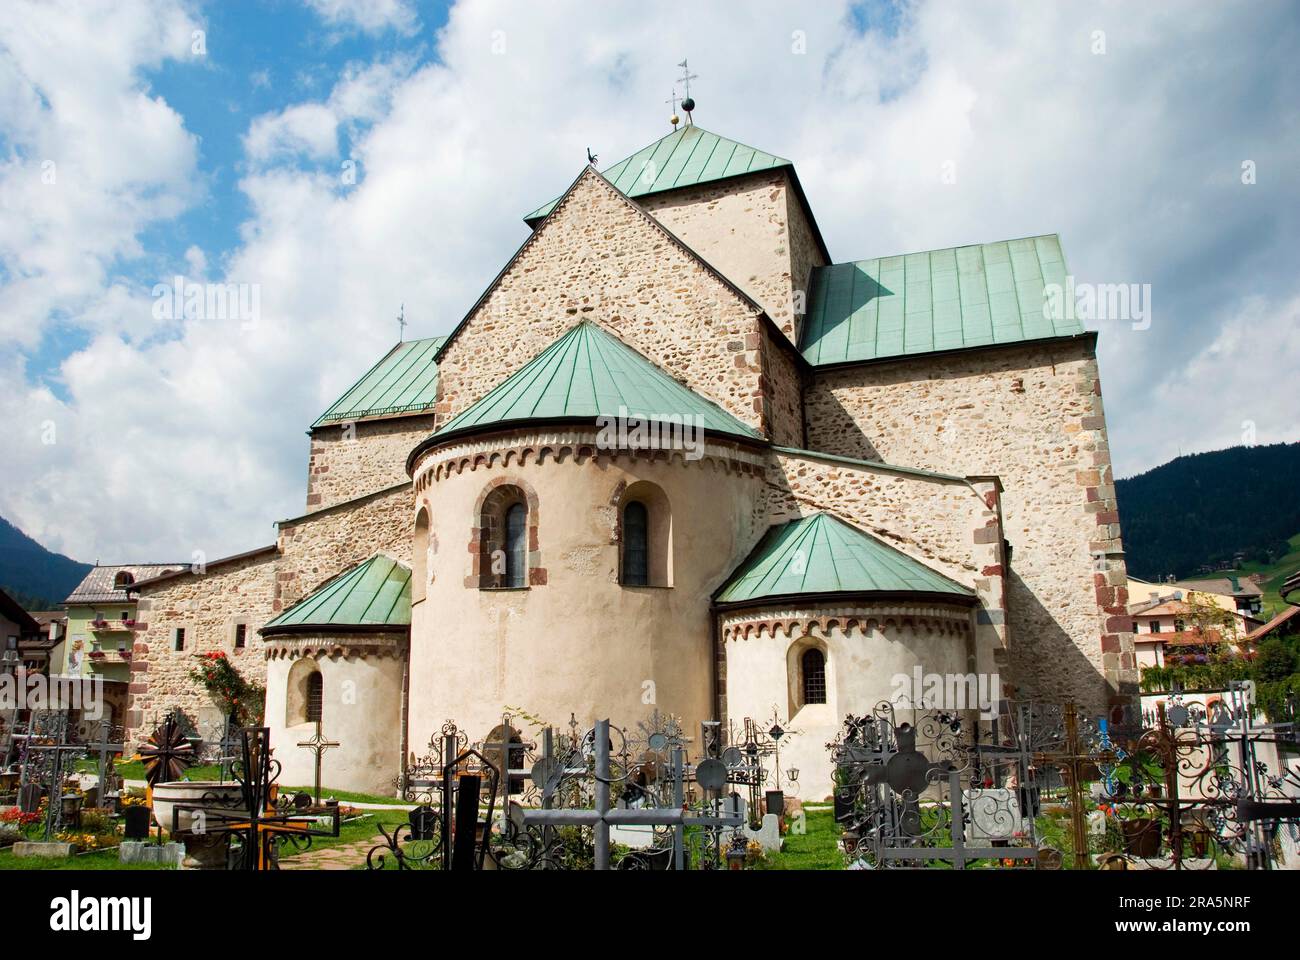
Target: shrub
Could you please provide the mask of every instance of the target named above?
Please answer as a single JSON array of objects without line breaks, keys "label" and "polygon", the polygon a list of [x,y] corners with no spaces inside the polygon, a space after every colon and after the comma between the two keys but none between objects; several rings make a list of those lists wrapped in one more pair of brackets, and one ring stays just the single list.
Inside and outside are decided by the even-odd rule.
[{"label": "shrub", "polygon": [[235,713],[241,725],[259,725],[262,721],[264,711],[265,689],[245,679],[221,650],[195,655],[200,665],[190,671],[189,676],[192,681],[203,687],[218,704],[225,715]]}]

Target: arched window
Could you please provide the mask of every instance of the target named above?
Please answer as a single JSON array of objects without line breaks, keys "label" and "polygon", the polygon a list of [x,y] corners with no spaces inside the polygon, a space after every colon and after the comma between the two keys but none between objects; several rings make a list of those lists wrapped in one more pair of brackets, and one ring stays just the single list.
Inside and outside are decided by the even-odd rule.
[{"label": "arched window", "polygon": [[318,719],[323,719],[323,677],[316,660],[309,658],[295,660],[286,679],[285,718],[285,726],[292,727],[314,722]]},{"label": "arched window", "polygon": [[630,501],[625,506],[623,516],[623,538],[622,581],[625,585],[644,586],[649,584],[649,549],[648,540],[649,518],[646,505],[639,501]]},{"label": "arched window", "polygon": [[129,571],[120,571],[115,574],[114,581],[114,587],[117,589],[128,587],[134,584],[134,577]]},{"label": "arched window", "polygon": [[413,542],[411,596],[412,603],[423,600],[426,594],[429,534],[429,515],[427,509],[421,508],[416,517]]},{"label": "arched window", "polygon": [[527,564],[527,509],[523,503],[516,502],[506,510],[505,539],[505,561],[504,586],[511,587],[524,587]]},{"label": "arched window", "polygon": [[802,693],[803,704],[826,704],[826,684],[825,657],[820,649],[813,647],[805,651],[800,658]]},{"label": "arched window", "polygon": [[492,490],[483,500],[479,519],[476,571],[479,588],[523,588],[530,585],[530,563],[533,559],[531,551],[535,550],[536,520],[531,514],[531,503],[520,488],[512,485],[504,485]]},{"label": "arched window", "polygon": [[315,671],[307,676],[306,691],[306,721],[313,723],[323,720],[323,676],[319,671]]},{"label": "arched window", "polygon": [[617,492],[614,502],[618,510],[617,536],[619,549],[618,560],[618,582],[624,586],[643,587],[671,587],[673,583],[672,513],[667,497],[659,486],[647,481],[635,481]]}]

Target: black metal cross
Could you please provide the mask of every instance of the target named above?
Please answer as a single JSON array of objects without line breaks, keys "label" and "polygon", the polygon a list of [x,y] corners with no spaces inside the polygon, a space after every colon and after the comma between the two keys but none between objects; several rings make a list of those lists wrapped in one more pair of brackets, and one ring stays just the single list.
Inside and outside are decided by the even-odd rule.
[{"label": "black metal cross", "polygon": [[326,739],[322,732],[322,721],[318,720],[315,723],[315,731],[313,736],[307,740],[298,742],[297,747],[311,750],[314,755],[314,801],[318,807],[321,802],[321,788],[322,754],[328,749],[340,746],[339,742]]}]

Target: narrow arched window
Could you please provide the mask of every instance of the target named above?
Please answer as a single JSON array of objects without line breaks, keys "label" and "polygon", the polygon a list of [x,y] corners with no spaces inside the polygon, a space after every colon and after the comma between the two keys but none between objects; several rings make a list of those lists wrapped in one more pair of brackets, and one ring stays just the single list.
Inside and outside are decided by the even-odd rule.
[{"label": "narrow arched window", "polygon": [[323,677],[319,671],[314,671],[307,676],[306,689],[306,722],[317,722],[323,720]]},{"label": "narrow arched window", "polygon": [[417,515],[414,532],[412,561],[411,598],[412,603],[425,600],[428,575],[429,515],[426,509],[421,508]]},{"label": "narrow arched window", "polygon": [[506,511],[505,536],[505,570],[504,585],[510,587],[525,587],[525,573],[527,569],[527,509],[523,503],[515,503]]},{"label": "narrow arched window", "polygon": [[648,533],[649,521],[647,507],[639,501],[631,501],[625,506],[623,520],[623,584],[643,587],[649,583],[649,564]]},{"label": "narrow arched window", "polygon": [[826,680],[824,655],[820,649],[810,648],[801,655],[801,673],[803,700],[803,704],[826,704]]}]

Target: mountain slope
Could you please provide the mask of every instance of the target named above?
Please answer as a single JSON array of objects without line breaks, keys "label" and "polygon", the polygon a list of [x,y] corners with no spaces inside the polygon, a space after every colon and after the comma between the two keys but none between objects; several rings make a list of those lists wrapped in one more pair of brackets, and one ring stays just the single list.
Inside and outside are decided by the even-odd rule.
[{"label": "mountain slope", "polygon": [[4,519],[0,517],[0,586],[27,609],[48,609],[56,607],[84,577],[92,565],[78,562],[60,554],[49,551]]},{"label": "mountain slope", "polygon": [[1151,581],[1170,573],[1182,579],[1197,572],[1202,565],[1233,561],[1239,554],[1245,563],[1274,564],[1290,552],[1288,540],[1300,530],[1300,489],[1300,443],[1235,448],[1180,457],[1143,474],[1115,482],[1129,574]]}]

